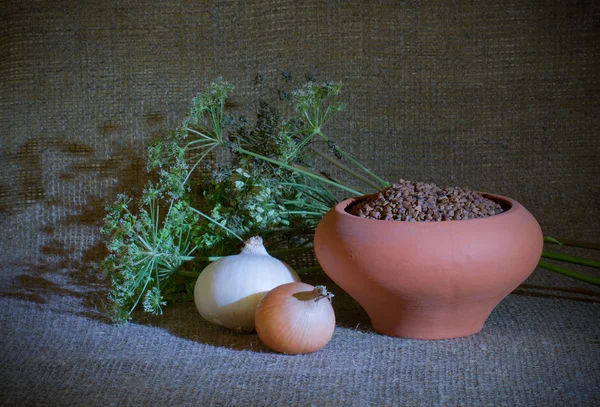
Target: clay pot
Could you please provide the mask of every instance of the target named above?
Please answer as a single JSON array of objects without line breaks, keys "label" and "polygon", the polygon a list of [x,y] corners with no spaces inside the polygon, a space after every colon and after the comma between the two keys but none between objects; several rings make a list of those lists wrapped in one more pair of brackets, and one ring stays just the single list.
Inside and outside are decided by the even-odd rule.
[{"label": "clay pot", "polygon": [[485,321],[496,305],[527,278],[534,270],[541,255],[543,243],[542,231],[534,217],[521,205],[513,199],[491,194],[482,194],[502,205],[504,212],[494,216],[475,219],[437,222],[412,222],[365,219],[347,213],[345,209],[358,198],[343,201],[330,210],[323,218],[317,227],[314,244],[317,258],[326,274],[366,310],[376,331],[383,334],[405,338],[434,339],[454,338],[475,334],[481,330]]}]

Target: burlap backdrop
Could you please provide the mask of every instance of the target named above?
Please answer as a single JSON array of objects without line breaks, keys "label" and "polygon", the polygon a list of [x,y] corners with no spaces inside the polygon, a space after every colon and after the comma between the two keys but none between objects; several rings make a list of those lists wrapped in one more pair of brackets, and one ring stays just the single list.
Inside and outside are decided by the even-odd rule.
[{"label": "burlap backdrop", "polygon": [[112,201],[118,192],[135,192],[145,181],[145,142],[179,124],[193,96],[218,75],[237,85],[238,111],[253,114],[258,96],[277,97],[270,93],[283,83],[282,72],[290,72],[299,83],[307,72],[322,80],[342,80],[348,109],[329,127],[329,134],[381,176],[464,186],[510,196],[524,204],[538,219],[546,234],[600,241],[600,163],[599,122],[600,4],[593,1],[528,1],[508,0],[479,2],[313,1],[212,2],[198,1],[166,2],[120,1],[5,1],[0,2],[0,244],[4,295],[37,302],[48,295],[70,298],[74,291],[63,290],[64,284],[95,288],[96,297],[104,294],[106,285],[98,272],[98,261],[106,254],[98,236],[105,203]]},{"label": "burlap backdrop", "polygon": [[258,95],[269,97],[274,86],[256,86],[257,75],[272,84],[284,70],[301,79],[309,72],[319,79],[342,80],[348,109],[330,128],[330,134],[375,171],[391,180],[400,178],[464,186],[508,195],[522,202],[538,218],[546,233],[591,240],[600,239],[600,191],[599,94],[598,5],[593,2],[487,2],[476,5],[458,2],[451,5],[389,2],[187,2],[150,7],[144,2],[97,1],[4,3],[2,53],[2,156],[0,186],[0,205],[3,229],[12,231],[3,243],[10,260],[41,262],[50,254],[80,258],[96,245],[104,204],[118,192],[131,190],[143,183],[145,140],[178,125],[192,97],[219,74],[237,85],[236,100],[251,113]]}]

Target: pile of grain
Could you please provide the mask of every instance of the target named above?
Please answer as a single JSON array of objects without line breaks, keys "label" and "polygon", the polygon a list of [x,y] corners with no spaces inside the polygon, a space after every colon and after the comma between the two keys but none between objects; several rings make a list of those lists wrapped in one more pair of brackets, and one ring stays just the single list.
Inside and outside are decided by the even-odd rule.
[{"label": "pile of grain", "polygon": [[404,221],[439,221],[472,219],[496,215],[503,211],[499,204],[482,196],[480,193],[456,187],[440,187],[436,185],[419,182],[415,183],[401,179],[390,187],[366,198],[348,207],[347,212],[363,218]]}]

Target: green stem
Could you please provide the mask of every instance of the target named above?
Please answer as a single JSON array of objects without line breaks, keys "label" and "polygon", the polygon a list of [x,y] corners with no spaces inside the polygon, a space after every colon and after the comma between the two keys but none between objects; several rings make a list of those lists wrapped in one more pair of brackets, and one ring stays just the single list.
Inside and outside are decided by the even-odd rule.
[{"label": "green stem", "polygon": [[550,259],[553,259],[575,264],[596,268],[600,268],[600,261],[596,261],[591,259],[570,255],[554,252],[544,250],[542,253],[542,257]]},{"label": "green stem", "polygon": [[317,135],[317,131],[313,131],[300,142],[292,152],[293,153],[288,154],[288,158],[294,157],[297,155],[300,150],[310,142],[315,135]]},{"label": "green stem", "polygon": [[222,228],[231,234],[239,240],[243,242],[244,240],[238,235],[230,229],[215,220],[209,216],[198,210],[192,207],[189,208],[203,217],[208,220]]},{"label": "green stem", "polygon": [[186,177],[182,183],[182,185],[186,183],[191,175],[195,169],[208,154],[220,144],[214,144],[204,152],[191,169],[187,174]]},{"label": "green stem", "polygon": [[[387,181],[378,176],[368,169],[362,164],[357,160],[353,158],[350,154],[340,148],[335,144],[335,149],[345,158],[378,181],[385,187],[389,187],[391,184]],[[321,131],[319,129],[318,133],[326,142],[330,141],[328,137]],[[376,189],[380,189],[380,186],[377,186]]]},{"label": "green stem", "polygon": [[346,166],[339,161],[320,151],[313,148],[311,150],[321,157],[325,159],[332,164],[358,179],[364,182],[376,190],[380,190],[380,185],[373,182],[369,179],[365,177],[351,169]]},{"label": "green stem", "polygon": [[540,267],[575,279],[586,282],[591,284],[600,286],[600,278],[577,272],[567,269],[543,261],[539,261],[538,266]]},{"label": "green stem", "polygon": [[[153,268],[154,270],[155,258],[153,258],[150,263],[148,267],[149,269],[144,286],[143,287],[133,306],[132,306],[128,312],[129,316],[134,310],[143,296],[146,291],[146,289],[151,279]],[[135,286],[138,286],[137,282]]]},{"label": "green stem", "polygon": [[309,203],[305,201],[299,200],[284,200],[283,203],[286,207],[292,206],[301,207],[303,206],[307,208],[312,208],[316,210],[321,210],[323,215],[332,208],[328,206],[320,201],[317,201],[317,198],[308,193],[302,192],[307,196],[313,199],[315,201]]},{"label": "green stem", "polygon": [[154,248],[151,246],[149,244],[142,236],[138,234],[136,237],[150,252],[150,253],[154,253]]},{"label": "green stem", "polygon": [[333,195],[327,190],[321,189],[316,187],[298,183],[290,182],[282,182],[281,185],[290,186],[292,187],[311,191],[318,195],[320,195],[323,202],[326,202],[328,198],[332,200],[335,200],[335,204],[337,201]]},{"label": "green stem", "polygon": [[[297,189],[304,195],[312,199],[314,201],[309,204],[314,207],[318,207],[327,211],[337,204],[337,199],[332,195],[325,194],[323,189],[310,188],[299,184],[295,184],[287,183],[290,186],[292,186]],[[291,205],[296,204],[299,206],[305,206],[308,204],[303,200],[295,199],[297,200],[285,200],[283,205]],[[286,183],[282,183],[284,186]]]},{"label": "green stem", "polygon": [[306,215],[322,217],[324,216],[324,213],[319,212],[307,211],[286,211],[287,214],[300,215]]},{"label": "green stem", "polygon": [[558,244],[566,246],[576,247],[596,250],[600,250],[600,244],[591,243],[559,238],[555,238],[547,236],[544,236],[544,243]]},{"label": "green stem", "polygon": [[342,184],[328,179],[315,174],[290,165],[264,156],[244,149],[242,148],[238,148],[237,151],[241,153],[249,155],[263,160],[282,167],[290,170],[298,172],[310,177],[344,190],[353,194],[357,196],[365,195],[364,194]]},{"label": "green stem", "polygon": [[179,270],[175,273],[178,275],[185,277],[197,278],[200,274],[199,272],[195,272],[182,270]]},{"label": "green stem", "polygon": [[[219,141],[205,134],[195,130],[188,127],[187,126],[185,130],[186,130],[195,134],[202,137],[203,138],[212,142],[214,142]],[[190,145],[196,142],[197,141],[193,141],[189,143],[187,144]]]},{"label": "green stem", "polygon": [[209,262],[213,262],[227,256],[200,256],[198,257],[193,258],[200,261]]}]

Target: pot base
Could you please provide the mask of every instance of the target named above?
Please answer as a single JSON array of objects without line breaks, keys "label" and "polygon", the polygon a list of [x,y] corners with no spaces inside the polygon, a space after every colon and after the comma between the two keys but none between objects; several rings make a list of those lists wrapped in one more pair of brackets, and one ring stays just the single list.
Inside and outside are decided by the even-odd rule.
[{"label": "pot base", "polygon": [[412,313],[401,318],[391,318],[384,316],[381,317],[369,315],[374,329],[377,332],[384,335],[409,339],[432,340],[437,340],[457,338],[469,336],[479,333],[483,328],[488,315],[479,315],[475,318],[466,320],[464,315],[457,315],[443,320],[438,317],[433,317],[427,318],[416,313]]}]

